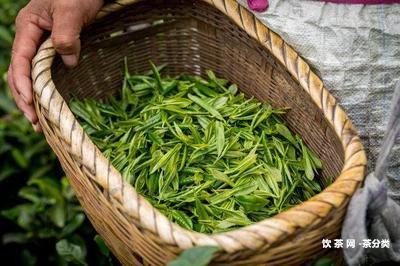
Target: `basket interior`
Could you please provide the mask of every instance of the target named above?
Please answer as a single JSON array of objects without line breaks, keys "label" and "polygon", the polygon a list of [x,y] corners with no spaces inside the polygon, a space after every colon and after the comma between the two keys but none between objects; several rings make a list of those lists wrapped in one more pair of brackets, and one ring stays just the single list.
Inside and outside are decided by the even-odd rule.
[{"label": "basket interior", "polygon": [[176,75],[184,73],[204,75],[206,69],[212,69],[218,75],[236,84],[248,96],[254,96],[260,100],[268,102],[274,107],[289,107],[290,111],[284,117],[292,131],[302,136],[307,145],[322,159],[324,168],[319,178],[321,185],[325,187],[327,178],[337,177],[343,165],[344,153],[339,139],[319,108],[315,105],[310,97],[275,58],[272,54],[252,38],[225,15],[202,1],[178,0],[167,0],[163,1],[144,1],[114,13],[91,25],[82,34],[82,51],[79,65],[73,69],[67,69],[57,57],[52,67],[52,76],[58,90],[67,101],[73,95],[80,98],[93,97],[100,98],[120,90],[123,76],[123,59],[127,56],[131,73],[140,73],[149,70],[149,59],[158,64],[168,63],[165,74]]}]

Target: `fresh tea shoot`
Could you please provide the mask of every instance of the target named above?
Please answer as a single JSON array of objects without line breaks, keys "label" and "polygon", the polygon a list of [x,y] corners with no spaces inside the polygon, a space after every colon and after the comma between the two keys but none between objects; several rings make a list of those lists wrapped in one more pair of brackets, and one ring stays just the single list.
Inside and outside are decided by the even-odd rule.
[{"label": "fresh tea shoot", "polygon": [[130,183],[158,209],[175,222],[185,228],[204,233],[212,233],[230,230],[256,222],[276,214],[300,203],[321,191],[320,185],[316,182],[315,177],[322,165],[317,156],[307,147],[299,136],[293,135],[283,121],[281,115],[285,113],[285,109],[273,109],[269,104],[263,103],[253,98],[247,98],[239,92],[236,85],[218,77],[211,71],[207,71],[207,79],[198,76],[184,75],[177,77],[163,77],[159,74],[164,67],[157,67],[151,63],[151,71],[143,75],[131,75],[125,66],[125,75],[121,92],[116,96],[112,96],[105,100],[88,99],[83,101],[73,100],[70,106],[88,134],[103,153],[122,174],[125,180]]}]

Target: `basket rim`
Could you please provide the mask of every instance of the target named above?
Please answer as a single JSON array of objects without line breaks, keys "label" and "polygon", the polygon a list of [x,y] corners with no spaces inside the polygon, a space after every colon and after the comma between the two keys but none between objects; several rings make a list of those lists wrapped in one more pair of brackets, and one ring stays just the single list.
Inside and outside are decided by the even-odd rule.
[{"label": "basket rim", "polygon": [[[88,176],[109,193],[111,197],[120,203],[124,212],[139,222],[141,227],[159,237],[164,243],[185,249],[195,245],[213,245],[226,252],[231,253],[246,249],[259,249],[278,244],[292,236],[300,234],[308,230],[313,226],[318,226],[338,209],[346,208],[349,199],[363,182],[365,175],[367,160],[364,148],[353,124],[334,98],[325,87],[321,79],[311,70],[309,65],[299,56],[297,52],[278,35],[261,22],[256,16],[234,0],[200,0],[214,7],[227,16],[272,54],[289,72],[293,78],[312,99],[334,130],[336,135],[340,139],[344,154],[344,163],[341,172],[335,181],[321,192],[303,203],[265,220],[231,231],[209,235],[187,230],[169,220],[149,203],[147,199],[138,194],[130,184],[123,180],[122,176],[102,154],[79,124],[70,110],[67,104],[57,90],[51,76],[51,67],[56,53],[50,38],[42,44],[32,62],[32,73],[35,107],[39,116],[43,117],[42,108],[48,112],[47,118],[58,131],[59,137],[71,146],[70,153],[86,167],[92,174]],[[97,15],[97,20],[107,15],[144,0],[118,0],[111,4],[104,6]]]}]

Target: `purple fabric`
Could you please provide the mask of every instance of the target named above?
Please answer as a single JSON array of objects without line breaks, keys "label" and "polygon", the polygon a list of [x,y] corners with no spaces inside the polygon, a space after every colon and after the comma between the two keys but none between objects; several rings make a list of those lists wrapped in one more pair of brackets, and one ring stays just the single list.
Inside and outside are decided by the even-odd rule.
[{"label": "purple fabric", "polygon": [[[400,3],[400,0],[322,0],[322,1],[334,3],[355,4],[387,4]],[[258,12],[260,12],[265,11],[268,7],[269,5],[268,0],[247,0],[249,6],[251,10]]]},{"label": "purple fabric", "polygon": [[[400,0],[323,0],[326,2],[337,3],[354,4],[387,4],[400,3]],[[263,0],[265,1],[267,0]]]},{"label": "purple fabric", "polygon": [[251,10],[258,12],[260,12],[265,11],[268,7],[269,5],[268,0],[247,0],[249,6]]}]

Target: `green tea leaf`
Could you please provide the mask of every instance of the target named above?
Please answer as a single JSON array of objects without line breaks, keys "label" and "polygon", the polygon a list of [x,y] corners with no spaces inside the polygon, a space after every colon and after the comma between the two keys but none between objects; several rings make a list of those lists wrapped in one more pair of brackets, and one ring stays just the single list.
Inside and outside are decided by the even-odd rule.
[{"label": "green tea leaf", "polygon": [[165,87],[164,89],[163,85],[160,75],[159,71],[155,65],[150,61],[151,70],[152,70],[154,76],[155,76],[157,83],[158,88],[160,91],[161,92],[165,91]]},{"label": "green tea leaf", "polygon": [[238,91],[238,88],[236,84],[232,84],[228,89],[228,90],[232,95],[236,95]]},{"label": "green tea leaf", "polygon": [[255,155],[254,149],[253,151],[249,153],[246,157],[239,162],[238,162],[237,166],[233,168],[226,171],[225,170],[225,174],[231,174],[236,172],[241,173],[248,169],[249,168],[256,163],[257,155],[256,153]]},{"label": "green tea leaf", "polygon": [[106,245],[104,241],[101,237],[100,235],[96,235],[94,238],[94,240],[99,248],[100,251],[104,256],[109,257],[110,255],[110,251]]},{"label": "green tea leaf", "polygon": [[210,105],[198,97],[191,94],[188,94],[188,98],[203,108],[207,111],[214,117],[220,120],[223,120],[223,118],[219,112],[214,108]]},{"label": "green tea leaf", "polygon": [[29,237],[24,233],[5,233],[2,237],[2,241],[3,245],[6,245],[11,243],[24,244],[28,242],[29,241]]},{"label": "green tea leaf", "polygon": [[309,180],[313,180],[314,178],[314,174],[312,166],[310,157],[309,156],[307,149],[301,141],[301,145],[303,154],[303,162],[306,176]]},{"label": "green tea leaf", "polygon": [[52,207],[49,210],[50,218],[53,223],[58,227],[64,227],[65,225],[66,218],[65,207],[63,203],[60,203],[56,204]]},{"label": "green tea leaf", "polygon": [[205,220],[209,219],[209,216],[205,208],[202,203],[201,203],[199,199],[196,199],[195,201],[195,205],[196,213],[199,218],[199,220]]},{"label": "green tea leaf", "polygon": [[212,246],[198,246],[184,250],[181,254],[176,260],[172,261],[167,264],[169,266],[204,266],[208,265],[211,261],[214,254],[218,249],[218,247]]},{"label": "green tea leaf", "polygon": [[234,184],[232,180],[224,173],[212,168],[209,169],[211,175],[217,180],[227,184],[231,186],[234,186]]},{"label": "green tea leaf", "polygon": [[337,265],[337,263],[335,259],[331,258],[321,258],[317,260],[313,263],[313,266],[333,266]]},{"label": "green tea leaf", "polygon": [[287,127],[283,124],[276,124],[275,127],[278,133],[289,141],[296,147],[297,147],[297,143],[296,141]]},{"label": "green tea leaf", "polygon": [[174,210],[172,210],[172,217],[174,221],[183,227],[190,230],[193,228],[193,224],[191,218],[182,211]]},{"label": "green tea leaf", "polygon": [[68,222],[64,228],[62,229],[61,236],[62,237],[66,236],[72,233],[76,230],[81,226],[85,219],[85,215],[83,213],[79,213],[75,215],[74,216],[69,222],[68,220]]},{"label": "green tea leaf", "polygon": [[218,156],[219,158],[222,154],[225,144],[225,138],[224,127],[221,121],[216,121],[215,126],[216,143],[217,147]]},{"label": "green tea leaf", "polygon": [[269,201],[266,199],[260,196],[252,195],[239,195],[241,196],[236,196],[237,199],[240,204],[248,211],[258,211],[264,209],[266,205]]},{"label": "green tea leaf", "polygon": [[166,165],[166,164],[171,158],[175,153],[179,152],[182,146],[182,144],[178,144],[173,147],[175,148],[170,149],[156,164],[152,169],[150,173],[151,174],[152,174],[158,170],[162,167]]},{"label": "green tea leaf", "polygon": [[86,253],[82,247],[75,244],[69,242],[65,239],[64,239],[57,242],[56,247],[57,252],[65,261],[73,263],[79,265],[87,265],[85,261],[85,259]]}]

